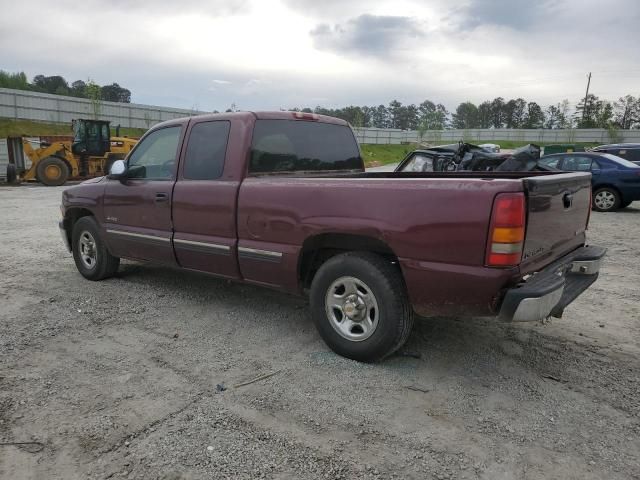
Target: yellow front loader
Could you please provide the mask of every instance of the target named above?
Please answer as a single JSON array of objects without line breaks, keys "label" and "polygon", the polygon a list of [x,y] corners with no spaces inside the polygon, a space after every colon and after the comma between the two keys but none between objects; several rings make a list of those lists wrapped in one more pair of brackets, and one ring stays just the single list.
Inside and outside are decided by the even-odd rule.
[{"label": "yellow front loader", "polygon": [[[136,140],[125,137],[110,137],[109,121],[104,121],[80,119],[73,121],[74,140],[67,140],[48,142],[41,142],[35,149],[30,140],[21,137],[8,139],[10,163],[7,169],[7,181],[13,182],[19,179],[25,181],[36,180],[48,186],[57,186],[62,185],[69,179],[82,179],[105,175],[114,161],[125,157],[135,144]],[[28,158],[31,162],[31,166],[27,169],[24,162]]]}]

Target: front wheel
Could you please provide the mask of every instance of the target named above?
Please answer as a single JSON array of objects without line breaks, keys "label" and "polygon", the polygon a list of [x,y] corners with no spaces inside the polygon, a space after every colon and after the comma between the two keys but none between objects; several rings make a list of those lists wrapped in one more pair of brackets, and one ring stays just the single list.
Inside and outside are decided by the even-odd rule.
[{"label": "front wheel", "polygon": [[98,225],[93,217],[87,216],[79,219],[73,226],[72,239],[72,248],[74,260],[78,271],[87,279],[95,281],[111,277],[116,273],[119,266],[120,260],[109,253],[101,237]]},{"label": "front wheel", "polygon": [[379,361],[392,354],[404,344],[411,330],[413,323],[413,311],[409,302],[401,274],[397,266],[381,256],[368,252],[349,252],[331,258],[322,265],[314,277],[311,287],[310,298],[313,320],[322,338],[333,351],[345,357],[364,362]]},{"label": "front wheel", "polygon": [[600,212],[605,212],[617,210],[621,204],[621,198],[619,193],[613,189],[608,187],[604,187],[596,190],[593,194],[593,209]]}]

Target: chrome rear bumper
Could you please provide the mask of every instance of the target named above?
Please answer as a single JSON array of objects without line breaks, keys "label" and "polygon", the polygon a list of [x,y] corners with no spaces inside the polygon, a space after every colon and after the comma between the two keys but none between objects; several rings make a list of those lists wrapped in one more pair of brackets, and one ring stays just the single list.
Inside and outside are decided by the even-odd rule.
[{"label": "chrome rear bumper", "polygon": [[561,317],[565,307],[571,303],[597,279],[602,260],[607,250],[601,247],[590,246],[580,248],[561,258],[528,278],[515,287],[508,290],[503,299],[498,319],[505,321],[538,321],[550,316]]}]

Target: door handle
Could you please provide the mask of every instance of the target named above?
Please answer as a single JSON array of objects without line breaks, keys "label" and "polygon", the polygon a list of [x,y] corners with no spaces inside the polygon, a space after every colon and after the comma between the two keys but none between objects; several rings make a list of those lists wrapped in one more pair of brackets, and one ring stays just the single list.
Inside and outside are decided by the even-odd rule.
[{"label": "door handle", "polygon": [[156,193],[155,200],[156,203],[165,202],[168,200],[168,194],[159,192],[160,193]]},{"label": "door handle", "polygon": [[567,209],[571,207],[573,202],[573,195],[570,193],[565,193],[563,197],[563,205],[565,209]]}]

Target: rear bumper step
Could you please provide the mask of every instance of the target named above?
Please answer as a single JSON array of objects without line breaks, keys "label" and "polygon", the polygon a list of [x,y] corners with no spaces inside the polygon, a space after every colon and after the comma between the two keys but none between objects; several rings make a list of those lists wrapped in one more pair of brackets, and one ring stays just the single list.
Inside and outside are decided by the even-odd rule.
[{"label": "rear bumper step", "polygon": [[528,278],[517,286],[508,290],[505,295],[501,306],[498,318],[504,321],[538,321],[550,316],[561,317],[565,307],[572,302],[598,278],[601,261],[607,251],[603,247],[589,246],[580,248],[557,260],[553,263]]}]

